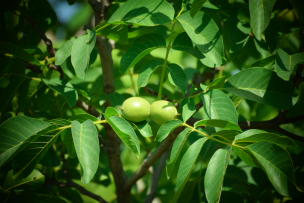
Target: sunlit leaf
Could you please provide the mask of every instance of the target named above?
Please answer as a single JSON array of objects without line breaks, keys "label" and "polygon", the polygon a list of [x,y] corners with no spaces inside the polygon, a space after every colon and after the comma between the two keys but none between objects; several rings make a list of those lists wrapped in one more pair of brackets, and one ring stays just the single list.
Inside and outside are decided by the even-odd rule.
[{"label": "sunlit leaf", "polygon": [[221,88],[224,84],[227,78],[226,76],[218,78],[217,78],[210,83],[207,87],[206,89],[208,90],[209,89],[217,89]]},{"label": "sunlit leaf", "polygon": [[237,145],[232,147],[235,153],[239,156],[242,161],[250,166],[257,167],[259,166],[259,164],[255,157],[251,154],[249,150],[244,147],[238,146]]},{"label": "sunlit leaf", "polygon": [[195,128],[199,126],[205,126],[218,127],[220,128],[233,130],[242,132],[242,131],[238,125],[229,121],[217,119],[213,119],[207,120],[207,119],[205,120],[201,120],[196,122],[194,125]]},{"label": "sunlit leaf", "polygon": [[96,32],[96,35],[106,36],[104,37],[111,39],[120,44],[128,44],[128,27],[127,25],[117,24],[106,24],[106,22],[105,21],[98,25],[94,28]]},{"label": "sunlit leaf", "polygon": [[252,28],[256,38],[259,40],[261,40],[263,31],[267,28],[268,24],[269,24],[272,11],[275,1],[276,0],[249,0],[250,15],[251,23]]},{"label": "sunlit leaf", "polygon": [[186,128],[179,134],[175,140],[172,148],[170,158],[170,162],[167,164],[166,169],[167,173],[167,177],[169,180],[172,171],[174,168],[175,164],[182,149],[184,145],[187,140],[188,137],[192,131],[190,128]]},{"label": "sunlit leaf", "polygon": [[196,111],[194,100],[191,98],[190,98],[188,103],[186,103],[183,107],[183,114],[182,112],[183,121],[186,122]]},{"label": "sunlit leaf", "polygon": [[144,137],[152,137],[153,135],[151,127],[147,121],[140,121],[142,122],[132,123],[131,123],[134,128],[136,128],[137,131]]},{"label": "sunlit leaf", "polygon": [[173,198],[173,199],[172,203],[178,202],[177,201],[189,177],[194,166],[200,151],[202,147],[206,140],[206,138],[202,138],[198,140],[190,146],[184,155],[181,161],[178,172],[176,182],[176,187],[177,189]]},{"label": "sunlit leaf", "polygon": [[226,171],[228,164],[229,159],[231,152],[231,146],[227,147],[229,148],[225,148],[217,150],[213,155],[210,161],[209,162],[205,176],[205,180],[204,181],[206,197],[209,203],[210,202],[219,202],[222,190],[223,182]]},{"label": "sunlit leaf", "polygon": [[161,142],[163,140],[176,128],[182,125],[183,123],[182,121],[178,120],[172,120],[170,121],[169,121],[162,125],[159,129],[156,136],[155,141]]},{"label": "sunlit leaf", "polygon": [[81,173],[82,177],[81,181],[84,185],[85,184],[89,183],[95,174],[97,170],[99,161],[99,154],[100,150],[99,143],[98,134],[95,126],[91,120],[88,120],[82,123],[77,122],[79,121],[74,120],[73,122],[72,120],[72,134],[75,147],[77,156],[79,161],[81,165]]},{"label": "sunlit leaf", "polygon": [[105,118],[108,122],[112,128],[120,138],[128,147],[134,154],[137,158],[139,158],[140,150],[139,142],[135,132],[134,131],[132,127],[127,121],[122,118],[118,116],[113,116],[109,118],[106,114],[104,114]]},{"label": "sunlit leaf", "polygon": [[273,72],[269,70],[261,68],[248,68],[250,69],[245,69],[229,78],[225,84],[222,89],[229,91],[233,93],[246,99],[251,100],[269,105],[275,107],[279,109],[288,109],[293,106],[292,97],[293,97],[294,87],[292,83],[285,81],[280,78]]},{"label": "sunlit leaf", "polygon": [[77,76],[82,79],[84,79],[85,78],[86,72],[89,66],[90,59],[90,55],[95,45],[96,38],[96,34],[95,30],[87,30],[88,34],[83,35],[79,37],[78,37],[73,46],[71,53],[71,60]]},{"label": "sunlit leaf", "polygon": [[191,6],[190,10],[190,14],[192,18],[196,15],[198,11],[202,8],[204,4],[207,0],[194,0]]},{"label": "sunlit leaf", "polygon": [[169,3],[164,0],[155,0],[151,1],[147,0],[143,0],[139,1],[135,0],[129,0],[119,7],[113,15],[109,19],[108,23],[132,23],[142,25],[151,26],[159,24],[164,24],[172,21],[174,14],[174,9]]},{"label": "sunlit leaf", "polygon": [[76,37],[72,37],[71,39],[67,41],[56,51],[55,58],[55,64],[57,65],[61,65],[71,54],[72,48],[77,38]]},{"label": "sunlit leaf", "polygon": [[232,97],[231,100],[233,104],[235,107],[236,108],[237,108],[239,104],[243,101],[244,98],[241,97],[237,95],[236,95]]}]

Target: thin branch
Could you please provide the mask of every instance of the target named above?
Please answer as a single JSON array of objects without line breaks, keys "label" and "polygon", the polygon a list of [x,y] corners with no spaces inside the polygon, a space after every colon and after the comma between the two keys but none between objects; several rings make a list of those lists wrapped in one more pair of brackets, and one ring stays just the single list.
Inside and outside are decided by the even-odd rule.
[{"label": "thin branch", "polygon": [[107,203],[104,199],[99,196],[95,194],[90,192],[83,187],[72,181],[70,182],[65,183],[57,181],[57,180],[50,178],[46,176],[45,175],[45,180],[44,184],[50,184],[61,188],[68,187],[72,187],[76,189],[81,193],[94,199],[101,203]]},{"label": "thin branch", "polygon": [[96,117],[98,117],[100,114],[97,110],[89,105],[88,106],[85,102],[78,99],[76,105],[88,113]]},{"label": "thin branch", "polygon": [[28,61],[24,61],[27,69],[29,69],[33,72],[38,73],[36,74],[41,74],[42,72],[42,70],[41,70],[36,66],[32,64],[31,65]]},{"label": "thin branch", "polygon": [[127,181],[124,187],[126,189],[124,190],[130,191],[131,187],[141,178],[146,174],[150,166],[151,166],[161,157],[163,153],[167,151],[178,135],[184,128],[183,127],[179,127],[172,132],[158,147],[151,155],[144,160],[139,168]]},{"label": "thin branch", "polygon": [[157,169],[153,171],[150,184],[148,189],[144,203],[151,203],[153,200],[156,194],[157,188],[158,183],[162,173],[164,167],[166,163],[167,158],[169,154],[170,150],[166,150],[162,155],[160,159],[156,168]]}]

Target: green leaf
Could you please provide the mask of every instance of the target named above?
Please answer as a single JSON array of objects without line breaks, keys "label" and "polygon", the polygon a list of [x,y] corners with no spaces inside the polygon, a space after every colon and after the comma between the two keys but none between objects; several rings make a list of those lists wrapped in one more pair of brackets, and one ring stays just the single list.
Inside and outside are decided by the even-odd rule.
[{"label": "green leaf", "polygon": [[175,140],[172,148],[170,157],[170,161],[167,165],[166,167],[167,177],[169,179],[179,155],[185,143],[186,142],[188,137],[192,131],[190,128],[186,128],[179,134]]},{"label": "green leaf", "polygon": [[17,116],[9,119],[2,123],[0,127],[0,135],[1,139],[0,146],[0,166],[3,166],[6,162],[12,158],[22,149],[28,144],[30,139],[31,140],[33,135],[40,131],[49,126],[49,124],[41,120],[36,119],[23,116]]},{"label": "green leaf", "polygon": [[171,84],[179,88],[184,94],[187,90],[187,79],[186,75],[184,71],[179,65],[175,64],[168,64],[170,65],[166,66],[166,70],[168,75],[169,81]]},{"label": "green leaf", "polygon": [[29,175],[44,156],[48,150],[53,144],[56,140],[56,139],[63,129],[58,129],[58,126],[54,125],[52,125],[48,127],[37,133],[36,134],[38,138],[31,142],[21,151],[17,155],[13,160],[13,164],[14,172],[13,179],[20,178]]},{"label": "green leaf", "polygon": [[35,65],[40,66],[39,60],[34,57],[30,54],[28,53],[18,46],[9,42],[1,41],[0,42],[0,53],[2,53],[10,56],[19,58],[20,59],[25,60]]},{"label": "green leaf", "polygon": [[164,24],[172,21],[174,16],[174,9],[169,3],[164,0],[155,0],[151,1],[147,0],[143,0],[139,1],[135,0],[129,0],[117,9],[113,15],[109,19],[108,23],[131,23],[140,25],[151,26],[159,24]]},{"label": "green leaf", "polygon": [[125,99],[124,98],[122,95],[116,92],[112,93],[109,95],[109,100],[112,107],[114,107],[118,105],[122,105]]},{"label": "green leaf", "polygon": [[196,48],[192,41],[186,32],[182,32],[176,37],[172,45],[172,49],[181,51],[185,51],[197,58],[200,59],[206,58],[205,57],[197,47]]},{"label": "green leaf", "polygon": [[64,43],[59,49],[59,50],[56,51],[55,58],[55,65],[59,65],[63,64],[66,59],[71,55],[72,48],[74,44],[77,39],[76,37],[72,37],[72,38]]},{"label": "green leaf", "polygon": [[242,131],[238,125],[229,121],[217,119],[211,119],[209,120],[205,119],[207,120],[203,120],[197,121],[194,125],[194,127],[197,128],[199,126],[208,126],[221,128],[226,129],[233,130],[237,131],[242,132]]},{"label": "green leaf", "polygon": [[104,36],[107,38],[111,39],[120,44],[126,45],[127,43],[128,45],[128,27],[127,25],[117,24],[106,24],[106,22],[105,21],[98,25],[93,29],[96,31],[96,35]]},{"label": "green leaf", "polygon": [[261,55],[264,59],[265,58],[271,55],[270,49],[267,43],[264,39],[261,39],[260,41],[255,38],[254,37],[254,42],[256,49]]},{"label": "green leaf", "polygon": [[249,23],[243,23],[239,21],[236,15],[234,15],[228,18],[228,29],[230,44],[230,48],[229,53],[233,53],[243,48],[246,44],[249,38],[249,35],[251,31],[251,28]]},{"label": "green leaf", "polygon": [[256,159],[250,152],[249,150],[243,147],[239,146],[234,146],[232,147],[233,149],[243,162],[249,165],[250,166],[257,167],[261,166],[260,165]]},{"label": "green leaf", "polygon": [[101,94],[99,101],[99,105],[101,106],[106,102],[109,97],[109,94],[102,93],[104,94]]},{"label": "green leaf", "polygon": [[91,120],[88,120],[82,123],[79,122],[75,120],[73,121],[72,122],[72,131],[73,139],[78,159],[80,163],[81,167],[81,181],[84,185],[85,184],[89,183],[95,174],[97,170],[99,161],[99,155],[100,151],[98,135],[97,131],[95,126]]},{"label": "green leaf", "polygon": [[161,60],[157,59],[152,59],[145,63],[140,72],[137,81],[137,88],[144,87],[148,84],[149,79],[154,71],[158,68],[156,67],[163,65],[163,62]]},{"label": "green leaf", "polygon": [[61,133],[61,139],[66,147],[68,151],[69,157],[72,158],[76,157],[77,155],[73,139],[73,137],[72,133],[71,128],[70,128],[63,130]]},{"label": "green leaf", "polygon": [[213,90],[209,90],[205,93],[203,93],[199,96],[202,98],[204,105],[204,113],[205,119],[216,119],[228,121],[232,123],[237,124],[238,122],[238,118],[237,113],[233,104],[229,98],[225,93],[221,91],[216,89],[211,89]]},{"label": "green leaf", "polygon": [[260,60],[252,64],[250,67],[262,67],[268,69],[273,65],[277,56],[277,54],[273,54],[275,55],[272,55],[266,58]]},{"label": "green leaf", "polygon": [[250,69],[245,69],[229,78],[225,84],[222,89],[229,91],[233,93],[246,99],[251,100],[269,105],[279,109],[290,109],[293,105],[292,100],[294,89],[295,89],[292,83],[285,81],[280,78],[273,72],[269,70],[262,68],[248,68]]},{"label": "green leaf", "polygon": [[251,26],[255,35],[255,37],[259,40],[261,40],[263,31],[266,29],[270,21],[271,14],[275,0],[249,0],[250,16],[251,22]]},{"label": "green leaf", "polygon": [[128,147],[134,154],[137,158],[139,158],[140,152],[140,148],[138,139],[132,127],[127,121],[122,118],[118,116],[113,116],[109,118],[105,113],[104,116],[105,118],[112,128],[120,138]]},{"label": "green leaf", "polygon": [[71,125],[71,123],[70,122],[66,120],[61,118],[56,118],[58,119],[53,119],[46,122],[52,125],[62,126]]},{"label": "green leaf", "polygon": [[24,82],[20,88],[18,99],[18,109],[21,111],[23,111],[26,107],[28,103],[36,94],[39,90],[44,84],[40,81],[34,80],[28,80]]},{"label": "green leaf", "polygon": [[163,36],[159,34],[155,33],[150,33],[137,38],[124,55],[122,56],[120,64],[120,72],[123,74],[127,73],[131,67],[135,66],[136,63],[142,58],[153,50],[158,48],[162,48],[166,47],[166,42]]},{"label": "green leaf", "polygon": [[176,182],[176,187],[177,189],[173,198],[173,199],[172,203],[178,202],[177,201],[189,177],[197,159],[202,147],[206,140],[206,138],[201,138],[192,144],[188,149],[184,155],[181,161],[178,172]]},{"label": "green leaf", "polygon": [[7,202],[8,203],[18,202],[31,203],[55,203],[53,202],[60,203],[67,203],[66,201],[62,199],[55,196],[51,196],[43,194],[31,194],[27,195],[20,195],[10,196]]},{"label": "green leaf", "polygon": [[265,141],[279,145],[283,147],[290,146],[297,146],[293,140],[288,137],[284,136],[280,136],[274,133],[267,132],[262,130],[250,129],[252,130],[248,130],[236,136],[235,141],[235,143],[242,146],[246,146],[254,143],[257,142]]},{"label": "green leaf", "polygon": [[298,14],[300,19],[301,19],[302,23],[304,23],[304,6],[302,0],[290,0],[290,2],[291,2],[293,6],[296,10]]},{"label": "green leaf", "polygon": [[[212,138],[213,137],[217,139],[225,142],[232,143],[234,140],[236,136],[236,135],[240,134],[238,132],[230,130],[221,130],[223,131],[219,131],[212,134]],[[222,144],[221,142],[220,144]]]},{"label": "green leaf", "polygon": [[183,114],[182,112],[183,121],[186,122],[196,111],[194,100],[191,97],[188,102],[189,103],[186,103],[183,107]]},{"label": "green leaf", "polygon": [[83,113],[84,114],[79,114],[74,116],[69,119],[68,120],[68,121],[72,121],[76,120],[80,122],[81,123],[85,122],[86,120],[90,120],[94,122],[94,121],[98,121],[99,120],[95,117],[89,114]]},{"label": "green leaf", "polygon": [[197,13],[203,6],[204,4],[207,0],[194,0],[190,9],[190,14],[193,19],[194,17]]},{"label": "green leaf", "polygon": [[224,55],[224,50],[222,37],[219,32],[219,29],[213,19],[205,13],[200,10],[192,20],[189,10],[178,17],[177,19],[182,25],[189,36],[192,40],[197,46],[200,51],[212,62],[212,67],[217,67],[222,65],[226,61],[223,59]]},{"label": "green leaf", "polygon": [[18,180],[13,180],[13,170],[10,170],[7,174],[4,181],[3,185],[3,189],[7,191],[12,190],[18,190],[22,189],[27,190],[31,190],[41,188],[43,185],[45,180],[45,176],[39,171],[35,169],[34,169],[32,173],[28,176],[22,179]]},{"label": "green leaf", "polygon": [[207,87],[206,90],[213,89],[218,89],[222,87],[224,85],[227,78],[226,76],[218,78],[217,78],[210,83]]},{"label": "green leaf", "polygon": [[243,101],[244,98],[241,97],[237,95],[236,95],[232,97],[231,100],[233,104],[235,107],[236,108],[237,108],[239,104]]},{"label": "green leaf", "polygon": [[291,75],[293,71],[295,66],[299,64],[304,63],[304,52],[302,53],[298,53],[290,55],[289,55],[281,49],[279,49],[276,56],[275,63],[275,68],[278,75],[278,76],[287,81],[289,80]]},{"label": "green leaf", "polygon": [[156,136],[155,141],[161,142],[163,140],[176,128],[184,124],[183,123],[183,122],[179,120],[172,120],[170,121],[169,121],[163,124],[159,129]]},{"label": "green leaf", "polygon": [[0,108],[0,113],[4,113],[4,111],[8,106],[12,100],[15,94],[19,88],[22,83],[26,80],[26,77],[17,76],[15,77],[14,77],[12,81],[1,91]]},{"label": "green leaf", "polygon": [[119,116],[119,114],[116,110],[115,108],[111,107],[107,107],[107,110],[106,108],[105,113],[109,118],[115,115]]},{"label": "green leaf", "polygon": [[50,88],[59,93],[63,96],[68,103],[70,107],[73,107],[76,103],[78,99],[78,94],[76,90],[74,88],[72,84],[67,81],[63,79],[58,78],[54,78],[50,80],[44,79],[42,79],[45,84]]},{"label": "green leaf", "polygon": [[205,188],[205,192],[208,202],[219,202],[222,190],[223,182],[226,171],[228,165],[229,159],[231,152],[231,146],[227,147],[229,148],[225,148],[217,150],[213,155],[210,161],[209,162],[205,176],[204,184]]},{"label": "green leaf", "polygon": [[142,121],[140,122],[134,123],[130,122],[133,127],[144,137],[152,137],[153,135],[151,127],[147,121]]},{"label": "green leaf", "polygon": [[90,60],[90,55],[94,47],[96,39],[96,34],[95,30],[87,30],[88,34],[83,35],[77,38],[72,48],[71,55],[71,61],[75,70],[76,74],[79,78],[84,79],[86,74],[86,70],[88,69]]},{"label": "green leaf", "polygon": [[281,195],[285,196],[289,196],[288,185],[288,180],[292,182],[295,186],[296,184],[292,160],[288,152],[284,149],[277,145],[267,142],[263,141],[248,146],[246,147],[260,163],[266,172],[269,179],[275,188]]}]

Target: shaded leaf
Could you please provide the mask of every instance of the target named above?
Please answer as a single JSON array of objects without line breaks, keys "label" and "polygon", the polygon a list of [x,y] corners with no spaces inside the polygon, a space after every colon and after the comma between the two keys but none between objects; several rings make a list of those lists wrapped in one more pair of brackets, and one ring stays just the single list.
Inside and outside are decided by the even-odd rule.
[{"label": "shaded leaf", "polygon": [[228,29],[230,44],[230,48],[229,53],[233,53],[243,48],[246,44],[249,38],[249,35],[251,31],[251,28],[249,23],[243,23],[239,21],[236,15],[234,15],[228,18]]},{"label": "shaded leaf", "polygon": [[192,18],[196,15],[198,11],[202,8],[204,4],[207,0],[194,0],[191,6],[190,10],[190,14]]},{"label": "shaded leaf", "polygon": [[267,28],[268,24],[269,24],[272,11],[275,0],[249,0],[250,15],[251,23],[252,28],[256,38],[259,40],[261,40],[263,31]]},{"label": "shaded leaf", "polygon": [[98,134],[95,126],[91,120],[88,120],[82,123],[82,124],[75,120],[73,121],[72,122],[72,128],[71,126],[72,131],[73,139],[78,159],[81,165],[81,177],[82,177],[81,181],[84,185],[85,184],[89,183],[95,174],[97,170],[99,161],[99,154],[100,150],[99,143]]},{"label": "shaded leaf", "polygon": [[35,169],[34,169],[32,173],[28,176],[22,179],[18,180],[13,180],[13,170],[10,170],[7,174],[4,181],[3,185],[3,189],[8,191],[11,190],[17,190],[21,189],[28,190],[41,188],[43,185],[45,180],[45,176],[39,171]]},{"label": "shaded leaf", "polygon": [[222,89],[229,91],[237,95],[247,99],[262,103],[281,109],[288,109],[293,106],[292,99],[293,93],[295,88],[292,83],[285,81],[280,78],[273,72],[269,70],[262,68],[250,68],[242,71],[230,77],[223,87]]},{"label": "shaded leaf", "polygon": [[26,146],[36,133],[48,127],[49,124],[41,120],[36,119],[23,116],[17,116],[9,119],[2,123],[0,127],[0,135],[1,139],[0,146],[0,166],[3,166],[6,162],[12,158],[21,150]]},{"label": "shaded leaf", "polygon": [[24,82],[20,88],[18,99],[18,109],[21,111],[23,111],[26,107],[28,103],[36,94],[40,88],[44,85],[41,81],[33,80],[28,80]]},{"label": "shaded leaf", "polygon": [[0,42],[0,53],[2,53],[8,55],[12,57],[16,57],[20,59],[25,60],[35,65],[40,66],[39,60],[34,57],[30,54],[18,46],[9,42],[1,41]]},{"label": "shaded leaf", "polygon": [[62,199],[55,196],[51,196],[43,194],[31,194],[29,195],[22,195],[10,196],[7,202],[8,203],[20,202],[31,203],[42,203],[40,202],[47,203],[55,203],[53,202],[60,203],[66,203],[66,201]]},{"label": "shaded leaf", "polygon": [[116,92],[112,93],[109,95],[109,100],[112,107],[114,107],[118,105],[122,105],[125,99],[124,98],[122,95]]},{"label": "shaded leaf", "polygon": [[26,77],[18,76],[17,76],[12,79],[12,80],[6,87],[6,88],[1,91],[0,108],[0,112],[3,113],[4,113],[4,111],[8,106],[12,100],[15,94],[21,85],[26,79]]},{"label": "shaded leaf", "polygon": [[55,58],[55,65],[61,65],[71,54],[72,48],[77,38],[76,37],[72,37],[71,39],[67,41],[56,51]]},{"label": "shaded leaf", "polygon": [[171,84],[177,87],[184,93],[187,91],[187,79],[186,75],[184,71],[179,65],[175,64],[168,64],[170,65],[166,66],[166,70],[168,75],[169,80]]},{"label": "shaded leaf", "polygon": [[224,85],[227,78],[226,76],[218,78],[217,78],[210,83],[207,87],[206,90],[213,89],[218,89],[222,87]]},{"label": "shaded leaf", "polygon": [[144,87],[148,84],[149,79],[154,71],[158,68],[156,67],[163,65],[163,62],[161,60],[157,59],[152,59],[145,63],[140,72],[138,76],[137,83],[137,88]]},{"label": "shaded leaf", "polygon": [[273,54],[275,55],[272,55],[266,58],[260,60],[252,64],[250,67],[262,67],[268,69],[273,65],[277,56],[277,54]]},{"label": "shaded leaf", "polygon": [[246,147],[253,155],[259,162],[263,167],[266,172],[269,179],[275,188],[281,195],[285,196],[289,196],[288,185],[288,180],[292,182],[294,185],[296,184],[295,179],[293,165],[291,158],[288,152],[284,149],[274,144],[267,142],[262,141],[248,146]]},{"label": "shaded leaf", "polygon": [[173,171],[175,164],[182,149],[185,143],[186,142],[188,137],[192,131],[190,128],[186,128],[178,135],[174,142],[171,152],[170,158],[170,162],[168,163],[166,167],[167,177],[169,180],[172,171]]},{"label": "shaded leaf", "polygon": [[42,79],[45,84],[50,88],[59,93],[63,96],[68,103],[70,107],[73,107],[76,103],[78,99],[78,94],[76,90],[74,88],[72,84],[65,80],[58,78],[54,78],[50,80],[44,79]]},{"label": "shaded leaf", "polygon": [[70,128],[63,130],[61,133],[61,139],[66,147],[68,151],[69,157],[72,158],[76,157],[77,156],[72,134],[71,128]]},{"label": "shaded leaf", "polygon": [[236,108],[237,108],[239,104],[243,101],[244,98],[241,97],[237,95],[236,95],[232,97],[231,100],[233,104],[235,107]]},{"label": "shaded leaf", "polygon": [[196,122],[194,125],[195,128],[201,126],[207,126],[216,127],[220,128],[233,130],[237,131],[242,132],[242,131],[238,125],[229,121],[217,119],[213,119],[207,120],[201,120]]},{"label": "shaded leaf", "polygon": [[249,150],[243,147],[239,146],[234,146],[232,147],[233,149],[243,162],[249,165],[249,166],[258,167],[259,167],[259,164],[255,157],[251,154]]},{"label": "shaded leaf", "polygon": [[120,72],[123,74],[127,73],[131,67],[135,66],[136,63],[142,58],[153,50],[157,48],[162,48],[166,47],[166,42],[163,36],[159,34],[154,33],[150,33],[137,38],[124,55],[122,56],[120,64]]},{"label": "shaded leaf", "polygon": [[90,59],[90,55],[94,47],[96,39],[96,34],[95,30],[87,30],[88,34],[83,35],[79,37],[78,37],[73,46],[71,53],[71,61],[75,70],[76,74],[79,78],[83,79],[85,78],[86,72],[89,66]]},{"label": "shaded leaf", "polygon": [[205,119],[216,119],[228,121],[232,123],[237,124],[238,122],[238,118],[237,113],[233,104],[229,98],[225,93],[221,91],[216,89],[211,89],[213,90],[209,90],[205,93],[203,93],[199,96],[202,98],[204,105],[204,113]]},{"label": "shaded leaf", "polygon": [[182,25],[189,36],[192,40],[197,46],[200,51],[212,62],[211,67],[217,67],[222,65],[226,61],[223,59],[224,55],[224,50],[222,37],[219,32],[219,29],[213,19],[205,13],[201,11],[198,12],[192,20],[189,10],[178,17],[177,19]]},{"label": "shaded leaf", "polygon": [[206,140],[206,138],[202,138],[198,140],[190,146],[184,155],[181,161],[178,172],[176,182],[176,187],[177,189],[173,198],[173,203],[177,202],[178,199],[189,177],[194,166],[198,156],[200,152],[202,147]]},{"label": "shaded leaf", "polygon": [[155,141],[161,142],[163,140],[176,128],[184,124],[183,123],[183,122],[179,120],[172,120],[170,121],[169,121],[163,124],[159,129],[156,136]]},{"label": "shaded leaf", "polygon": [[275,69],[278,75],[278,76],[287,81],[289,80],[292,73],[296,65],[303,63],[304,63],[304,52],[302,53],[298,53],[290,55],[289,55],[281,49],[279,49],[276,56],[275,63]]},{"label": "shaded leaf", "polygon": [[234,140],[236,136],[236,135],[240,134],[238,132],[230,130],[221,130],[223,131],[219,131],[212,134],[212,137],[225,142],[232,143]]},{"label": "shaded leaf", "polygon": [[36,134],[38,138],[31,142],[21,151],[17,155],[13,160],[13,164],[14,172],[13,179],[24,177],[29,175],[44,156],[48,150],[53,144],[56,140],[58,136],[62,131],[64,129],[59,129],[56,125],[52,125],[40,131]]},{"label": "shaded leaf", "polygon": [[210,161],[209,162],[205,176],[204,184],[205,188],[206,197],[209,203],[210,202],[219,202],[222,190],[223,182],[226,171],[228,165],[229,159],[231,152],[231,146],[227,147],[229,148],[225,148],[217,150],[213,155]]},{"label": "shaded leaf", "polygon": [[158,24],[164,24],[172,21],[174,14],[174,10],[172,6],[164,0],[152,0],[154,1],[143,0],[139,1],[135,0],[129,0],[117,9],[113,15],[109,19],[108,23],[132,23],[141,25],[152,26]]},{"label": "shaded leaf", "polygon": [[105,118],[115,132],[120,138],[128,147],[134,154],[137,158],[139,158],[140,150],[139,142],[135,132],[134,131],[132,127],[127,121],[122,118],[118,116],[113,116],[109,118],[106,114],[104,114]]}]

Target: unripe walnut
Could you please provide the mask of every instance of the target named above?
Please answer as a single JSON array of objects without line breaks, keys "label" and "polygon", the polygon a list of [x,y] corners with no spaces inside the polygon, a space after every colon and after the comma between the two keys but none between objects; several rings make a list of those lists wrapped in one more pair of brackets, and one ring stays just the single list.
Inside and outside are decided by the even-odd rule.
[{"label": "unripe walnut", "polygon": [[124,101],[124,102],[121,109],[122,111],[122,117],[130,121],[135,122],[140,122],[145,120],[149,117],[150,113],[150,103],[146,100],[142,98],[138,97],[131,97]]},{"label": "unripe walnut", "polygon": [[169,121],[177,118],[178,113],[176,107],[171,103],[167,101],[163,100],[160,100],[153,103],[152,102],[150,113],[150,118],[154,121],[159,124],[163,124]]}]

